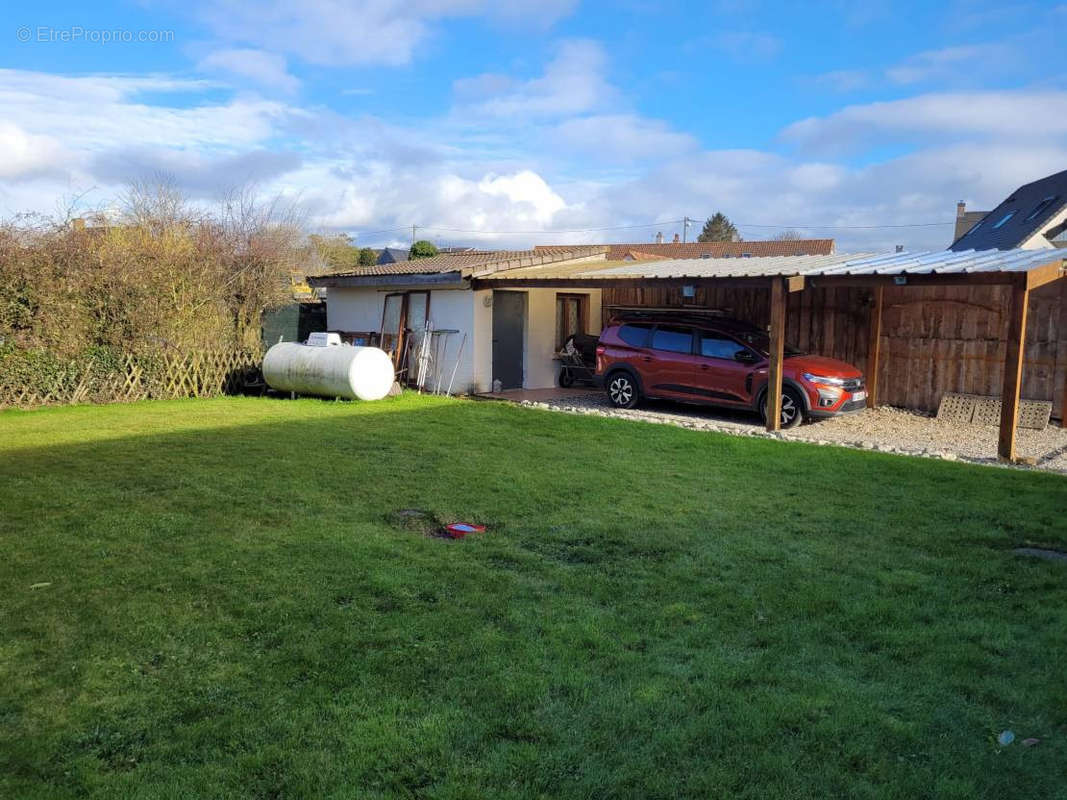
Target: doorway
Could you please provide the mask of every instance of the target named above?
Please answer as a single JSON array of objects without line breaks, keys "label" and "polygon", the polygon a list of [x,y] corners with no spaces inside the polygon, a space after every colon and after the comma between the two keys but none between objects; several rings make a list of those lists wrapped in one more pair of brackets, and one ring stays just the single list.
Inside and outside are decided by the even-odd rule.
[{"label": "doorway", "polygon": [[524,365],[523,360],[523,338],[525,323],[525,293],[510,291],[493,291],[492,346],[492,375],[493,381],[500,380],[502,390],[523,388]]}]

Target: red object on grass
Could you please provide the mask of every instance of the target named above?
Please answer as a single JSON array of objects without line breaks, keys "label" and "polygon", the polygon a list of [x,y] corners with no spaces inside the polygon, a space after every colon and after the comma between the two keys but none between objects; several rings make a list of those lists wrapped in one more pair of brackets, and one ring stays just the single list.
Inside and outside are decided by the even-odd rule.
[{"label": "red object on grass", "polygon": [[485,533],[485,526],[469,523],[453,523],[445,526],[445,530],[451,538],[461,538],[471,533]]}]

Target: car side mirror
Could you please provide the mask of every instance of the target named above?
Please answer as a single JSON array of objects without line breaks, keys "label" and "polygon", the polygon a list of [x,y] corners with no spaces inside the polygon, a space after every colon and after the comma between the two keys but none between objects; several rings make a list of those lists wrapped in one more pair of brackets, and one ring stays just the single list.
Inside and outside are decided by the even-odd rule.
[{"label": "car side mirror", "polygon": [[747,349],[737,350],[734,356],[734,360],[740,363],[751,365],[757,363],[757,358],[754,352]]}]

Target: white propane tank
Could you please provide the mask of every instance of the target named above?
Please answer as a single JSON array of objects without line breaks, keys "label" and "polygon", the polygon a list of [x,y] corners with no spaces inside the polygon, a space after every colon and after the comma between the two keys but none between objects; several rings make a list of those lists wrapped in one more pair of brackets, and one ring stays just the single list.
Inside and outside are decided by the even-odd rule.
[{"label": "white propane tank", "polygon": [[267,385],[278,391],[370,401],[382,399],[389,393],[394,381],[393,361],[379,348],[346,345],[320,346],[281,342],[269,348],[263,359],[262,372]]}]

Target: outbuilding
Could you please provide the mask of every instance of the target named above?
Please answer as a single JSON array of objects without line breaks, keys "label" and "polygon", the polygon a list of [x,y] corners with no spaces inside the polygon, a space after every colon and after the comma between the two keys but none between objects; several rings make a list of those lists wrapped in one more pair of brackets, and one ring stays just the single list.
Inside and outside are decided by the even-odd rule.
[{"label": "outbuilding", "polygon": [[328,287],[327,327],[352,343],[377,345],[391,354],[398,370],[415,374],[414,351],[430,325],[433,337],[428,380],[433,386],[452,384],[454,392],[475,394],[493,389],[546,388],[555,385],[557,373],[554,355],[571,334],[598,334],[601,326],[601,292],[597,287],[559,289],[518,286],[494,289],[477,286],[481,279],[519,269],[552,268],[555,274],[569,270],[584,270],[605,261],[606,246],[586,246],[554,249],[550,252],[520,251],[470,251],[421,259],[379,264],[309,279],[314,287]]}]

